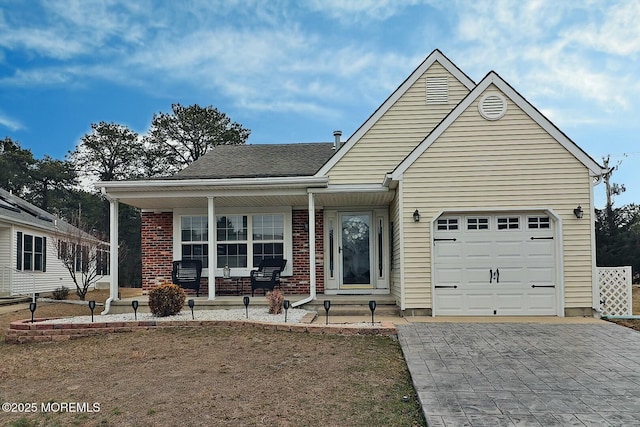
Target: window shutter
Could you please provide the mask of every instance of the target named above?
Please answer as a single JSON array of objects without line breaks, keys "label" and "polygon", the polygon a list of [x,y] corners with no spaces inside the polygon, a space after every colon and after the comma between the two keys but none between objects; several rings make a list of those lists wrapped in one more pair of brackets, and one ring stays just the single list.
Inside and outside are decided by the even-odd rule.
[{"label": "window shutter", "polygon": [[46,237],[43,237],[42,240],[43,241],[42,246],[43,244],[42,251],[42,271],[45,272],[46,272],[46,260],[47,246],[47,242]]},{"label": "window shutter", "polygon": [[17,270],[22,270],[22,249],[23,241],[22,232],[17,232],[17,267],[16,265]]}]

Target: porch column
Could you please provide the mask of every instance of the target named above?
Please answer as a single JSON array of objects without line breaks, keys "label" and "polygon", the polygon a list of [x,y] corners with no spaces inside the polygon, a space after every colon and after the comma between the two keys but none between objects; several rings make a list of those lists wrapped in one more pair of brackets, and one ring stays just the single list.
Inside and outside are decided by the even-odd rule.
[{"label": "porch column", "polygon": [[110,298],[114,301],[119,299],[118,295],[119,257],[119,244],[118,240],[119,228],[119,203],[117,199],[109,199],[110,207]]},{"label": "porch column", "polygon": [[208,200],[208,272],[208,291],[209,293],[208,300],[215,300],[215,279],[216,261],[215,230],[216,223],[215,220],[215,212],[214,197],[209,195]]},{"label": "porch column", "polygon": [[310,270],[309,274],[310,284],[310,298],[316,300],[316,255],[315,248],[316,250],[315,207],[315,201],[313,192],[309,192],[308,195],[309,235],[309,266]]}]

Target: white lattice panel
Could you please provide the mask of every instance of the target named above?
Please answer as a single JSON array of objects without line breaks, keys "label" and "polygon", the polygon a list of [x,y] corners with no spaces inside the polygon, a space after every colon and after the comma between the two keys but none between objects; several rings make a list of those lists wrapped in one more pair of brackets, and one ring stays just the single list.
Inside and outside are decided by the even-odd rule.
[{"label": "white lattice panel", "polygon": [[632,297],[631,266],[624,267],[598,267],[598,275],[600,306],[600,311],[603,316],[623,316],[632,314]]}]

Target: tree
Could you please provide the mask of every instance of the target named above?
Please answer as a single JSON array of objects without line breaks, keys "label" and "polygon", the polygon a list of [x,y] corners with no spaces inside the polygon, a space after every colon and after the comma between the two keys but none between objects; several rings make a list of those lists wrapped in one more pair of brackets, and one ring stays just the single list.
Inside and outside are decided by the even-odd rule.
[{"label": "tree", "polygon": [[0,187],[21,197],[26,193],[29,186],[30,180],[31,169],[35,162],[32,152],[30,150],[21,148],[19,143],[6,136],[0,143]]},{"label": "tree", "polygon": [[612,167],[610,165],[610,155],[602,159],[607,172],[602,177],[605,184],[606,198],[606,205],[604,209],[596,209],[596,258],[599,266],[613,266],[628,265],[632,266],[634,272],[640,271],[640,206],[633,204],[623,206],[617,209],[614,205],[614,198],[625,191],[625,186],[611,182],[613,172],[617,170],[621,162]]},{"label": "tree", "polygon": [[76,287],[76,294],[83,301],[89,288],[103,276],[108,274],[109,260],[109,249],[102,238],[93,230],[88,229],[82,221],[76,216],[71,224],[65,223],[60,223],[53,240],[54,249],[57,256],[69,273]]},{"label": "tree", "polygon": [[91,124],[92,131],[82,137],[81,142],[74,152],[70,153],[71,158],[77,170],[82,171],[89,177],[94,177],[102,181],[110,181],[122,179],[130,179],[139,175],[138,163],[143,154],[142,143],[137,133],[131,130],[126,126],[114,123],[107,123],[103,121],[97,124]]},{"label": "tree", "polygon": [[202,107],[196,104],[186,107],[179,104],[172,104],[172,113],[159,113],[154,115],[149,133],[145,138],[145,149],[154,156],[151,160],[147,160],[147,164],[155,164],[162,163],[165,168],[164,174],[167,175],[180,170],[204,155],[211,149],[218,145],[233,145],[244,144],[250,135],[250,130],[246,129],[212,106]]},{"label": "tree", "polygon": [[64,161],[53,159],[46,155],[42,160],[35,161],[34,167],[31,172],[31,202],[44,210],[60,215],[69,199],[69,194],[78,183],[77,174],[72,164],[68,161]]}]

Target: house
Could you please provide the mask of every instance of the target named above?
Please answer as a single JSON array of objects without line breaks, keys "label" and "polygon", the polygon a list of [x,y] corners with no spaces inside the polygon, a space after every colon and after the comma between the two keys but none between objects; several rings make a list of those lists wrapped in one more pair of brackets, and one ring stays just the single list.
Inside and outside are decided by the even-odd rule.
[{"label": "house", "polygon": [[229,285],[222,275],[226,265],[234,277],[245,277],[266,257],[281,257],[289,261],[283,274],[285,293],[307,295],[300,305],[323,294],[390,294],[405,315],[523,315],[570,316],[591,315],[597,305],[594,225],[593,186],[600,181],[604,169],[495,72],[488,73],[478,84],[473,81],[436,49],[344,143],[336,131],[334,143],[274,145],[219,146],[172,178],[139,181],[103,182],[98,184],[111,203],[112,228],[116,228],[119,202],[142,208],[143,286],[148,289],[170,279],[171,261],[186,258],[202,259],[209,300]]},{"label": "house", "polygon": [[[67,236],[76,236],[79,230],[49,213],[0,188],[0,296],[19,295],[27,295],[50,292],[63,286],[73,291],[76,287],[67,269],[57,256],[59,240],[64,240],[67,244]],[[96,258],[100,263],[95,267],[99,275],[95,285],[110,283],[109,270],[109,255],[108,242],[101,242],[104,247]],[[82,268],[84,251],[77,251],[77,269]]]}]

